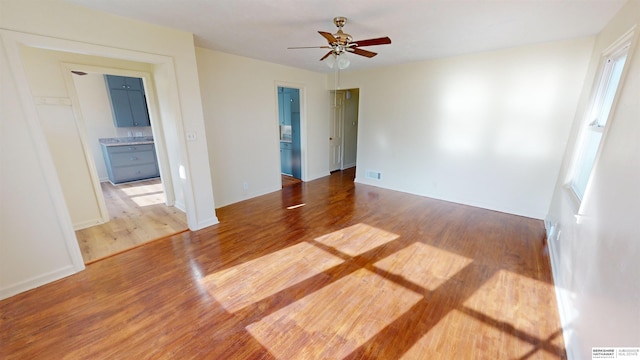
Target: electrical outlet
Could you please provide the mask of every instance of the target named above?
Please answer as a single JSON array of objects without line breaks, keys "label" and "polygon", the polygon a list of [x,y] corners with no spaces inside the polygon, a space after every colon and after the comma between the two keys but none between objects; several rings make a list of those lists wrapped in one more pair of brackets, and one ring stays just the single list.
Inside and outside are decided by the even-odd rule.
[{"label": "electrical outlet", "polygon": [[248,182],[243,182],[242,185],[243,191],[245,191],[245,192],[249,189],[249,185]]},{"label": "electrical outlet", "polygon": [[195,141],[197,140],[197,136],[195,132],[187,132],[186,135],[187,141]]}]

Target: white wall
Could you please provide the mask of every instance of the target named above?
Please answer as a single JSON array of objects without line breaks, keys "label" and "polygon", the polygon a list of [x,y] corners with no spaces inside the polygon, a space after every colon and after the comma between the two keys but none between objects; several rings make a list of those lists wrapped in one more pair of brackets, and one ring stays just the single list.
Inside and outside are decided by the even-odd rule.
[{"label": "white wall", "polygon": [[[340,87],[360,89],[360,116],[356,181],[421,195],[541,219],[547,212],[593,44],[592,37],[568,41],[549,43],[365,71],[342,73]],[[376,170],[382,173],[381,181],[365,178],[365,170]]]},{"label": "white wall", "polygon": [[[223,206],[252,197],[275,191],[281,188],[277,100],[277,85],[301,88],[301,135],[303,165],[302,174],[303,180],[308,181],[328,174],[328,125],[329,101],[325,75],[200,48],[196,48],[198,66],[206,124],[216,202],[218,206]],[[244,181],[250,186],[247,191],[242,190]]]},{"label": "white wall", "polygon": [[82,76],[73,75],[73,81],[76,89],[85,130],[86,130],[88,144],[100,181],[108,181],[108,175],[101,147],[98,139],[103,138],[117,137],[118,135],[113,122],[112,112],[105,84],[104,75],[100,74],[89,74]]},{"label": "white wall", "polygon": [[[87,54],[105,58],[115,58],[152,64],[154,80],[159,84],[158,99],[162,122],[171,138],[166,139],[173,147],[172,152],[177,158],[171,170],[176,176],[176,188],[183,192],[189,225],[193,230],[217,223],[212,186],[192,34],[139,22],[86,9],[58,0],[37,0],[31,1],[5,0],[0,3],[0,32],[10,68],[3,65],[1,78],[3,89],[18,89],[19,101],[6,101],[3,94],[3,119],[10,117],[19,129],[29,131],[33,140],[20,142],[10,141],[12,154],[27,154],[21,158],[22,170],[13,172],[4,171],[4,161],[11,170],[11,159],[5,159],[4,145],[4,132],[3,139],[2,207],[12,211],[10,215],[3,214],[3,225],[0,231],[2,246],[2,275],[0,297],[5,297],[56,279],[82,268],[82,264],[75,266],[73,258],[79,254],[72,229],[60,184],[51,165],[51,155],[47,149],[43,149],[44,136],[38,122],[44,114],[37,112],[19,51],[21,45]],[[36,190],[28,195],[18,192],[6,193],[5,184],[29,184]],[[186,142],[185,132],[192,132],[198,135],[198,141]],[[48,190],[51,198],[37,198],[38,188]],[[42,253],[49,258],[45,261],[35,254]],[[29,201],[19,198],[20,194],[30,197]],[[32,226],[35,220],[39,226]]]},{"label": "white wall", "polygon": [[602,52],[634,25],[640,24],[640,1],[629,1],[625,6],[597,37],[573,128],[547,220],[550,252],[554,271],[554,280],[558,290],[560,308],[564,323],[569,359],[591,359],[591,347],[640,346],[640,227],[640,188],[640,118],[640,46],[630,53],[626,65],[626,78],[618,93],[619,100],[608,123],[609,128],[604,138],[591,181],[579,214],[577,207],[565,186],[569,179],[569,171],[579,130],[584,123],[593,85],[600,65]]},{"label": "white wall", "polygon": [[0,83],[2,95],[0,99],[0,179],[0,299],[4,298],[49,281],[72,274],[85,268],[78,248],[70,250],[68,242],[71,236],[75,242],[68,212],[64,206],[62,192],[59,187],[50,187],[44,177],[43,167],[53,171],[50,157],[41,157],[43,151],[38,151],[39,147],[46,146],[44,136],[40,133],[35,133],[26,119],[27,115],[21,106],[18,88],[10,71],[4,47],[0,45]]}]

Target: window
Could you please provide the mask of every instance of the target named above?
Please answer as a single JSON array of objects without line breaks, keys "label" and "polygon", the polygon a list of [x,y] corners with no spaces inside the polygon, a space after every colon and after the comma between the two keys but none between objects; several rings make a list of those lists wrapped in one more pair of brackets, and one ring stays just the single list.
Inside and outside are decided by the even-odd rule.
[{"label": "window", "polygon": [[610,48],[612,50],[605,53],[605,60],[603,64],[599,80],[596,84],[597,88],[581,134],[581,141],[578,142],[579,146],[570,183],[570,188],[581,202],[585,194],[600,145],[602,141],[604,131],[613,106],[619,84],[621,80],[623,71],[631,41],[632,34],[628,34]]}]

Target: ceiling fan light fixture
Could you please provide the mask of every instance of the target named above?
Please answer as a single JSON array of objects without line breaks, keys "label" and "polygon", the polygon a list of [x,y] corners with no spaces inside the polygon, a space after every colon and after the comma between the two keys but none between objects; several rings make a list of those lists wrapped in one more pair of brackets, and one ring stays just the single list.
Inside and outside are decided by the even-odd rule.
[{"label": "ceiling fan light fixture", "polygon": [[337,61],[336,60],[336,56],[337,55],[333,54],[329,56],[324,61],[327,66],[332,69],[335,67]]},{"label": "ceiling fan light fixture", "polygon": [[327,66],[332,69],[336,68],[336,67],[341,70],[343,70],[347,68],[350,64],[350,59],[346,56],[346,52],[345,52],[338,54],[334,53],[327,57],[324,61]]},{"label": "ceiling fan light fixture", "polygon": [[346,53],[344,53],[340,55],[337,60],[337,64],[339,69],[342,70],[346,69],[350,64],[350,61],[346,55]]}]

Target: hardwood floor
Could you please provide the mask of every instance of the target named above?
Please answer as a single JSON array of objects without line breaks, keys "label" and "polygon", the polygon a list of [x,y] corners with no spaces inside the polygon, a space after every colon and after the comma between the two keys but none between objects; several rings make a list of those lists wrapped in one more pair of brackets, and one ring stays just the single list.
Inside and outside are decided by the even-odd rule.
[{"label": "hardwood floor", "polygon": [[282,180],[282,188],[283,188],[295,185],[301,182],[302,180],[295,178],[294,177],[282,174],[281,176]]},{"label": "hardwood floor", "polygon": [[110,219],[107,223],[76,231],[76,235],[85,264],[131,249],[147,242],[188,230],[186,214],[173,207],[166,207],[165,202],[165,196],[160,178],[148,180],[116,185],[106,182],[101,184]]},{"label": "hardwood floor", "polygon": [[353,183],[353,169],[321,179],[288,187],[277,192],[218,209],[219,224],[197,232],[187,232],[154,242],[89,265],[85,271],[0,302],[0,359],[55,358],[84,359],[176,358],[187,359],[566,359],[549,266],[543,247],[544,229],[541,221],[411,195]]}]

